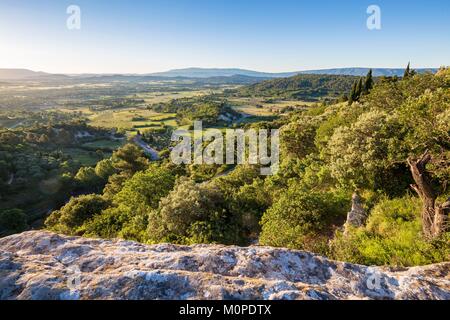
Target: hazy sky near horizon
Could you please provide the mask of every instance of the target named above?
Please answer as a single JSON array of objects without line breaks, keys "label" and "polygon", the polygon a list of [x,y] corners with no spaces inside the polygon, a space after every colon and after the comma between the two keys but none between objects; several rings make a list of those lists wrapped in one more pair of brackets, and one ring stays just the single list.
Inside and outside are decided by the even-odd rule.
[{"label": "hazy sky near horizon", "polygon": [[[344,1],[328,0],[305,1],[301,0],[164,0],[131,1],[110,0],[0,0],[0,68],[22,68],[57,73],[148,73],[188,67],[242,68],[270,72],[277,72],[340,67],[404,67],[410,60],[415,67],[436,67],[450,64],[450,1],[444,0],[412,1],[400,0],[348,0]],[[369,30],[366,26],[368,5],[377,4],[381,9],[381,30]],[[67,30],[66,21],[69,16],[66,12],[68,5],[78,5],[81,10],[81,30]]]}]

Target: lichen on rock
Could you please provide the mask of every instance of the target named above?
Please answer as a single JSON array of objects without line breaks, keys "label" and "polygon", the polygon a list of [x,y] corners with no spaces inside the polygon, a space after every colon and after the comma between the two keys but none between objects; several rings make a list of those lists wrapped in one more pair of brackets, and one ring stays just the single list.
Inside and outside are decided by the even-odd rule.
[{"label": "lichen on rock", "polygon": [[67,237],[43,231],[33,231],[0,239],[0,299],[131,299],[135,300],[146,299],[450,299],[450,263],[399,270],[387,268],[369,267],[333,261],[307,252],[267,247],[241,247],[214,245],[179,246],[168,244],[162,244],[149,246],[127,241]]}]

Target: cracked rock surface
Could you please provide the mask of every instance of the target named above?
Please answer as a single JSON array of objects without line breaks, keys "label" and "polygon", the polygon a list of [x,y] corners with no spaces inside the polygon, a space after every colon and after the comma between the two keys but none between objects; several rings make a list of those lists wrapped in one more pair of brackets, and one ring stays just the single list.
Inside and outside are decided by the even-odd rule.
[{"label": "cracked rock surface", "polygon": [[31,231],[0,239],[0,299],[170,299],[450,299],[450,262],[428,266],[400,269],[369,267],[334,261],[306,252],[266,247],[241,247],[213,245],[180,246],[164,244],[150,246],[128,241],[114,241],[63,236],[43,231]]}]

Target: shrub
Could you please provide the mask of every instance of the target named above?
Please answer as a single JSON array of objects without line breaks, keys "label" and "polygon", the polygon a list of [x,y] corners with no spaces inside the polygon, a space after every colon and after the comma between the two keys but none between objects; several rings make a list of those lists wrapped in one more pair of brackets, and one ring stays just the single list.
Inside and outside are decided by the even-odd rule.
[{"label": "shrub", "polygon": [[105,181],[107,181],[109,177],[113,175],[115,172],[112,161],[111,159],[105,159],[100,161],[96,164],[95,171],[96,175]]},{"label": "shrub", "polygon": [[145,206],[152,208],[157,208],[159,202],[162,197],[166,196],[173,187],[176,179],[168,169],[153,166],[144,172],[138,172],[131,178],[125,182],[120,192],[114,196],[113,201],[117,205],[122,204],[136,210],[138,207]]},{"label": "shrub", "polygon": [[445,261],[450,258],[450,249],[448,245],[449,232],[440,239],[430,243],[424,240],[421,234],[421,221],[420,217],[421,203],[419,199],[407,195],[402,198],[392,199],[382,199],[372,210],[365,227],[351,229],[345,236],[341,232],[337,233],[331,244],[332,258],[367,265],[380,265],[409,266],[422,265]]},{"label": "shrub", "polygon": [[260,239],[260,244],[297,249],[309,250],[311,251],[325,253],[327,235],[332,231],[335,224],[341,222],[346,212],[345,208],[346,202],[339,197],[331,193],[306,192],[300,189],[297,184],[293,184],[281,196],[273,206],[266,211],[262,219],[262,231]]},{"label": "shrub", "polygon": [[172,192],[165,198],[161,200],[159,208],[151,213],[149,218],[148,235],[150,242],[157,242],[166,241],[184,244],[199,243],[212,243],[235,244],[241,242],[239,225],[238,220],[230,211],[226,200],[221,191],[216,187],[210,184],[199,184],[187,179],[181,179]]},{"label": "shrub", "polygon": [[22,210],[18,209],[9,209],[7,210],[0,211],[0,236],[5,236],[24,231],[28,228],[26,215]]},{"label": "shrub", "polygon": [[[349,127],[341,127],[337,128],[328,143],[329,165],[333,176],[344,186],[374,188],[376,180],[378,175],[387,170],[392,162],[406,159],[406,155],[401,153],[401,138],[402,134],[396,119],[384,112],[376,111],[370,111],[360,116],[357,121]],[[396,150],[392,154],[389,152]]]},{"label": "shrub", "polygon": [[94,194],[89,195],[85,195],[75,198],[71,198],[69,202],[59,210],[52,212],[45,222],[45,225],[51,230],[70,235],[75,235],[79,234],[78,228],[82,226],[85,222],[101,212],[109,206],[110,202],[101,196]]},{"label": "shrub", "polygon": [[314,142],[318,125],[316,123],[317,121],[310,117],[306,117],[296,121],[292,122],[284,127],[281,132],[281,144],[282,148],[281,153],[285,156],[289,156],[299,158],[303,158],[316,150]]},{"label": "shrub", "polygon": [[127,144],[122,147],[113,153],[112,160],[114,168],[120,172],[124,173],[128,176],[131,176],[138,171],[142,171],[148,168],[149,162],[140,148],[133,144]]},{"label": "shrub", "polygon": [[116,238],[124,227],[129,220],[130,222],[130,216],[127,208],[121,207],[116,207],[112,208],[109,208],[103,211],[102,213],[95,216],[91,219],[85,222],[80,229],[84,236],[88,237],[111,238]]},{"label": "shrub", "polygon": [[88,221],[83,225],[82,230],[85,236],[92,236],[106,238],[121,238],[129,240],[145,241],[146,237],[146,231],[149,213],[158,207],[159,202],[162,197],[167,196],[174,186],[175,178],[168,169],[151,166],[146,172],[139,172],[125,182],[122,189],[113,197],[112,202],[113,206],[104,211],[99,215]]},{"label": "shrub", "polygon": [[75,176],[75,181],[82,187],[86,189],[90,190],[100,185],[102,181],[101,180],[99,176],[97,176],[95,169],[91,167],[81,167]]}]

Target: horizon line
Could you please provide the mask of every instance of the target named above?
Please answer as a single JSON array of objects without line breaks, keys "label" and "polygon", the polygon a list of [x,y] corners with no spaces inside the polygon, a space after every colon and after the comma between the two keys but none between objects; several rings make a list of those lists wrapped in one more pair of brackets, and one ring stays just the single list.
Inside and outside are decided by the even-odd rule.
[{"label": "horizon line", "polygon": [[[253,72],[272,74],[295,73],[313,71],[321,71],[337,69],[392,69],[406,69],[406,67],[374,67],[348,66],[346,67],[315,68],[309,69],[298,70],[292,71],[279,71],[275,72],[269,71],[261,71],[252,69],[248,69],[244,67],[185,67],[181,68],[167,69],[164,71],[142,72],[143,73],[129,72],[51,72],[24,67],[9,68],[1,67],[0,70],[25,70],[34,72],[39,73],[44,73],[54,75],[148,75],[161,73],[165,73],[173,71],[177,71],[193,69],[204,70],[209,70],[213,69],[220,70],[229,70],[234,69]],[[431,67],[412,67],[412,69],[420,70],[421,69],[439,69],[447,66],[442,65],[438,67],[433,66]]]}]

